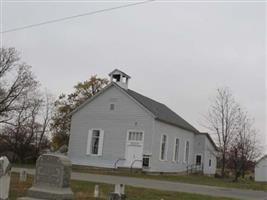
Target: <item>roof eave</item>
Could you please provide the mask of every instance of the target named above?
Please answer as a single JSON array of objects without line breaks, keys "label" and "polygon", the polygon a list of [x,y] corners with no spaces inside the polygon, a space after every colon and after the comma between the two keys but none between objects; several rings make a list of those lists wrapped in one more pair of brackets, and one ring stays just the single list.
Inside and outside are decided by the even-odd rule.
[{"label": "roof eave", "polygon": [[207,137],[210,141],[214,147],[217,152],[219,152],[219,148],[215,143],[211,137],[209,133],[203,132],[199,132],[199,134],[206,135]]},{"label": "roof eave", "polygon": [[131,99],[143,109],[148,113],[154,118],[156,117],[154,114],[141,103],[138,101],[133,97],[126,92],[124,88],[121,87],[117,84],[113,82],[113,85],[119,89],[120,90]]},{"label": "roof eave", "polygon": [[256,165],[260,162],[266,158],[267,158],[267,154],[263,156],[257,161],[256,160]]},{"label": "roof eave", "polygon": [[117,71],[124,75],[125,77],[130,78],[132,78],[130,76],[118,69],[115,69],[107,75],[111,76],[115,71]]},{"label": "roof eave", "polygon": [[125,89],[121,88],[119,85],[114,82],[112,82],[109,84],[96,94],[90,98],[89,98],[83,103],[67,115],[70,116],[72,116],[86,105],[100,95],[112,86],[116,87],[118,89],[126,95],[136,103],[140,106],[154,118],[155,118],[155,115],[149,110],[135,99],[126,92]]},{"label": "roof eave", "polygon": [[194,133],[199,133],[199,131],[197,130],[192,130],[188,128],[181,126],[177,124],[173,123],[170,122],[157,117],[155,117],[155,120],[157,120],[164,123],[177,127]]},{"label": "roof eave", "polygon": [[68,116],[71,116],[81,109],[90,102],[101,94],[113,85],[112,81],[110,84],[109,84],[93,96],[84,101],[84,102],[68,114]]}]

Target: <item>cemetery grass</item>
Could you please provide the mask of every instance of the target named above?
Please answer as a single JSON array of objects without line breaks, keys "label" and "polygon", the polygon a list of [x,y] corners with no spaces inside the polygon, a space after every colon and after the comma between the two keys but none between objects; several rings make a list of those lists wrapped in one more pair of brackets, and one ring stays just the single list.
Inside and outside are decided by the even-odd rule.
[{"label": "cemetery grass", "polygon": [[[154,200],[164,198],[164,200],[177,200],[178,196],[180,200],[235,200],[231,198],[215,197],[203,195],[175,192],[171,192],[156,190],[141,188],[126,186],[126,193],[129,200]],[[96,183],[91,182],[79,181],[71,181],[71,187],[75,195],[75,199],[80,200],[97,200],[93,196],[94,187]],[[33,176],[28,176],[27,182],[19,182],[19,175],[16,173],[12,173],[11,177],[10,200],[15,200],[19,197],[25,196],[28,188],[32,186]],[[99,200],[103,200],[107,199],[107,195],[114,190],[114,186],[107,184],[98,184],[100,189],[100,196]]]},{"label": "cemetery grass", "polygon": [[[179,182],[192,184],[196,184],[212,186],[232,188],[242,189],[246,189],[259,190],[267,191],[267,183],[262,183],[256,182],[253,180],[251,180],[247,177],[243,179],[242,178],[237,182],[233,182],[233,178],[217,178],[200,175],[195,174],[193,175],[188,175],[178,174],[174,175],[164,174],[156,175],[146,174],[139,172],[132,172],[132,173],[128,170],[115,170],[115,171],[108,169],[107,171],[106,169],[94,168],[87,167],[74,165],[72,168],[72,172],[89,173],[105,175],[123,176],[139,178],[159,180]],[[14,167],[31,168],[35,168],[35,166],[33,165],[14,165]]]}]

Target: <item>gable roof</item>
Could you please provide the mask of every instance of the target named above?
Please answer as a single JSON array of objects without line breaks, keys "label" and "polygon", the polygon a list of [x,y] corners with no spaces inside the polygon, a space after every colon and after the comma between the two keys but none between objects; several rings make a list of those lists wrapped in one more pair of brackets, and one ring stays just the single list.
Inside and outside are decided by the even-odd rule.
[{"label": "gable roof", "polygon": [[157,120],[176,126],[177,126],[186,130],[187,130],[198,133],[199,131],[196,129],[186,121],[173,111],[165,105],[156,101],[152,99],[142,95],[132,90],[128,89],[124,89],[128,95],[135,99],[137,101],[141,104],[153,114]]},{"label": "gable roof", "polygon": [[130,76],[118,69],[115,69],[107,75],[111,76],[113,74],[119,73],[128,78],[132,78]]},{"label": "gable roof", "polygon": [[107,90],[113,86],[115,87],[125,94],[129,96],[129,98],[130,98],[138,104],[145,110],[154,117],[155,117],[153,113],[146,108],[132,97],[126,92],[127,90],[121,87],[117,84],[114,82],[109,83],[106,87],[105,87],[101,90],[91,97],[87,99],[80,105],[68,114],[70,116],[74,115],[77,112],[81,109],[86,105],[92,101],[103,93]]},{"label": "gable roof", "polygon": [[112,86],[114,86],[118,88],[124,92],[130,97],[143,107],[144,107],[144,109],[148,111],[154,116],[156,120],[161,121],[165,123],[173,125],[186,130],[191,131],[195,133],[199,133],[200,132],[196,129],[186,121],[173,111],[165,105],[145,96],[142,95],[132,90],[128,89],[124,89],[114,82],[112,82],[95,95],[90,98],[89,98],[83,103],[71,112],[69,115],[72,115],[82,108],[94,99],[105,91]]},{"label": "gable roof", "polygon": [[209,133],[203,132],[199,132],[199,134],[206,135],[209,140],[214,147],[216,151],[219,151],[219,149],[211,137]]},{"label": "gable roof", "polygon": [[267,158],[267,154],[263,156],[255,163],[257,164],[261,162],[263,160]]}]

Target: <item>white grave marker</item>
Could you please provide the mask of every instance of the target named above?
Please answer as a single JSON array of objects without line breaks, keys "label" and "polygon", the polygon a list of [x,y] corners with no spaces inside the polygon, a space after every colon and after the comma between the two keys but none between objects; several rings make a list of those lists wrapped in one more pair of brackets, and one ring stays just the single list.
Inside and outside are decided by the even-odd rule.
[{"label": "white grave marker", "polygon": [[123,195],[125,194],[125,185],[123,184],[116,184],[115,187],[115,191],[114,192],[118,194]]},{"label": "white grave marker", "polygon": [[95,185],[94,196],[95,198],[99,198],[99,185]]},{"label": "white grave marker", "polygon": [[11,166],[9,161],[7,157],[3,156],[5,157],[0,157],[0,200],[8,200],[9,193],[10,181],[10,176]]},{"label": "white grave marker", "polygon": [[109,194],[108,199],[109,200],[126,200],[125,189],[125,185],[123,184],[116,184],[115,187],[115,191]]}]

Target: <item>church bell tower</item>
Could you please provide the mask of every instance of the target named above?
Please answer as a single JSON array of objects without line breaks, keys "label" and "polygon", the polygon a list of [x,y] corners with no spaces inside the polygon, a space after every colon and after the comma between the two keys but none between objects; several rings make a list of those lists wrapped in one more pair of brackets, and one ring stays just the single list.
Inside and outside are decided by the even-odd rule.
[{"label": "church bell tower", "polygon": [[110,80],[111,82],[115,82],[117,84],[121,87],[125,89],[128,89],[128,84],[129,80],[131,77],[125,73],[117,69],[113,70],[110,74],[109,72]]}]

